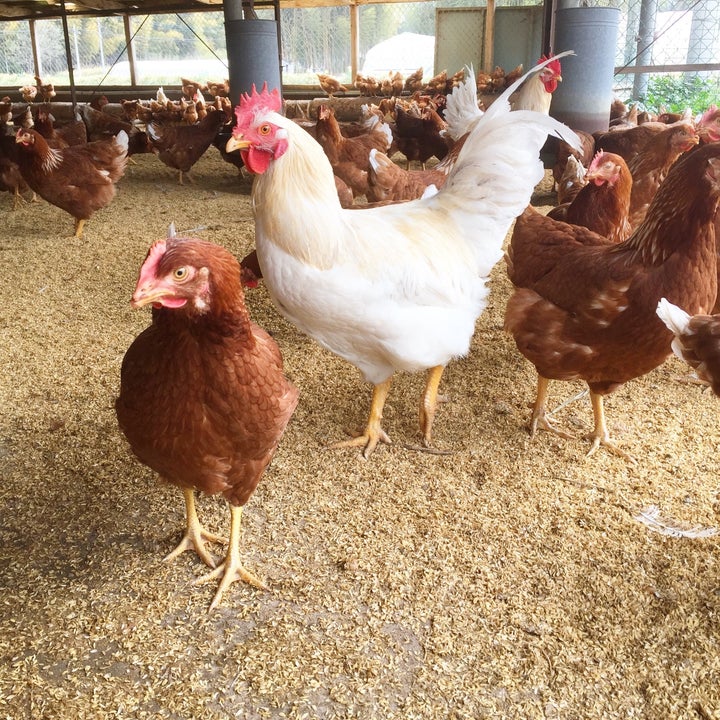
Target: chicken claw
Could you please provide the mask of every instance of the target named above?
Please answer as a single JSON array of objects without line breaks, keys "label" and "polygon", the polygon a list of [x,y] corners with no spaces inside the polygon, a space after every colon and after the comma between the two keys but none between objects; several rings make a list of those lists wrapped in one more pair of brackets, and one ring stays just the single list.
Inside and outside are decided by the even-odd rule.
[{"label": "chicken claw", "polygon": [[205,541],[221,543],[225,543],[226,539],[205,530],[200,523],[195,508],[194,491],[190,489],[183,489],[186,505],[186,531],[182,539],[176,548],[163,559],[167,562],[172,561],[185,551],[193,548],[202,561],[211,568],[216,568],[216,562],[205,547]]},{"label": "chicken claw", "polygon": [[437,404],[440,400],[438,393],[439,384],[444,370],[444,366],[439,365],[432,368],[429,372],[425,391],[422,400],[420,408],[420,429],[423,434],[423,438],[422,442],[425,447],[431,447],[432,426],[436,411]]},{"label": "chicken claw", "polygon": [[195,581],[195,585],[204,584],[223,576],[209,609],[211,611],[217,607],[229,586],[237,580],[242,580],[259,589],[268,590],[268,586],[253,574],[244,568],[240,562],[239,551],[240,527],[242,515],[242,507],[231,506],[231,527],[228,552],[225,561],[213,570]]},{"label": "chicken claw", "polygon": [[335,442],[328,446],[329,449],[338,449],[350,447],[363,447],[362,455],[366,460],[374,451],[380,441],[386,444],[392,444],[390,438],[380,426],[379,423],[375,426],[369,423],[364,432],[355,437],[348,440]]},{"label": "chicken claw", "polygon": [[349,440],[336,442],[330,445],[329,449],[338,449],[348,447],[364,447],[362,455],[366,460],[373,453],[379,442],[392,444],[390,438],[381,427],[382,413],[385,402],[390,389],[391,379],[390,378],[374,387],[370,414],[367,425],[363,433]]},{"label": "chicken claw", "polygon": [[528,429],[532,438],[538,429],[548,431],[557,435],[565,439],[575,439],[575,435],[558,429],[552,424],[546,413],[546,402],[548,393],[549,379],[538,374],[537,391],[535,402],[532,407],[532,414]]},{"label": "chicken claw", "polygon": [[595,421],[595,427],[592,433],[585,437],[593,440],[590,448],[586,455],[588,457],[595,453],[601,445],[608,448],[611,452],[636,465],[636,459],[617,446],[610,438],[605,419],[603,396],[590,391],[591,399]]}]

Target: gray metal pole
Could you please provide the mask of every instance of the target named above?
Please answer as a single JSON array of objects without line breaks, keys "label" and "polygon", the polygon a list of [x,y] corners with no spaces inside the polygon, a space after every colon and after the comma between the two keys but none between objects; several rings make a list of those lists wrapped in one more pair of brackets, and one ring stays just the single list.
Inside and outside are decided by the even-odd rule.
[{"label": "gray metal pole", "polygon": [[74,111],[77,105],[76,98],[76,92],[74,79],[72,55],[71,51],[66,9],[65,4],[65,0],[61,0],[62,16],[62,22],[65,44],[69,78],[71,101],[73,109]]},{"label": "gray metal pole", "polygon": [[[657,0],[642,0],[640,14],[638,31],[636,65],[652,65],[652,46],[654,37],[658,4]],[[637,73],[634,78],[633,89],[633,98],[640,99],[646,97],[649,76],[645,73]]]}]

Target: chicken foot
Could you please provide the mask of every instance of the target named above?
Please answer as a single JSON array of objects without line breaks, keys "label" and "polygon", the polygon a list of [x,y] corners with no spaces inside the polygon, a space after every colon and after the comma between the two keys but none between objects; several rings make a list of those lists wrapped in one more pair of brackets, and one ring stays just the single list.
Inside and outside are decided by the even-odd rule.
[{"label": "chicken foot", "polygon": [[373,453],[379,442],[391,444],[390,439],[381,426],[383,408],[391,386],[391,377],[374,387],[371,408],[367,425],[363,433],[349,440],[341,441],[331,444],[329,449],[338,449],[348,447],[364,447],[362,455],[366,459]]},{"label": "chicken foot", "polygon": [[420,428],[423,435],[422,446],[430,447],[432,428],[438,402],[445,400],[438,395],[438,389],[444,370],[444,366],[439,365],[430,369],[420,408]]},{"label": "chicken foot", "polygon": [[75,238],[81,238],[85,221],[86,220],[79,218],[75,218]]},{"label": "chicken foot", "polygon": [[202,561],[211,568],[215,568],[217,564],[206,548],[205,541],[221,543],[225,543],[227,539],[209,532],[202,527],[197,514],[195,506],[194,491],[184,487],[183,492],[186,505],[186,530],[182,539],[176,548],[163,559],[167,562],[172,561],[185,551],[193,548]]},{"label": "chicken foot", "polygon": [[590,395],[595,423],[593,432],[585,437],[593,440],[590,448],[586,455],[588,457],[595,453],[601,445],[608,448],[612,452],[618,455],[626,460],[635,464],[636,460],[630,455],[616,445],[610,438],[605,419],[603,396],[590,391]]},{"label": "chicken foot", "polygon": [[532,438],[538,429],[551,432],[565,439],[575,439],[574,435],[565,431],[557,429],[551,422],[546,411],[546,404],[548,393],[549,383],[549,379],[538,374],[537,390],[536,399],[532,407],[532,413],[529,425],[529,431]]},{"label": "chicken foot", "polygon": [[216,608],[229,586],[237,580],[242,580],[259,589],[268,590],[268,586],[250,572],[244,568],[240,562],[239,548],[242,507],[230,506],[231,522],[229,545],[226,558],[222,564],[210,572],[195,581],[196,585],[205,584],[223,575],[208,612]]}]

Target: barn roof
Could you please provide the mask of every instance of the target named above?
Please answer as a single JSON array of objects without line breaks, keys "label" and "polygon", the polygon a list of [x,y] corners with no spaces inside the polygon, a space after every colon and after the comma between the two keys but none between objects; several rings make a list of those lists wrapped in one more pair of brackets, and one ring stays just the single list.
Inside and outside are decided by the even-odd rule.
[{"label": "barn roof", "polygon": [[[121,13],[146,15],[167,12],[187,12],[197,10],[222,10],[224,0],[66,0],[65,7],[68,16],[91,15],[101,15]],[[63,6],[61,0],[0,0],[0,20],[37,19],[59,17],[63,15]],[[375,2],[402,2],[408,0],[280,0],[279,5],[283,7],[309,7],[369,4]],[[256,0],[255,5],[260,6],[275,5],[274,0]]]}]

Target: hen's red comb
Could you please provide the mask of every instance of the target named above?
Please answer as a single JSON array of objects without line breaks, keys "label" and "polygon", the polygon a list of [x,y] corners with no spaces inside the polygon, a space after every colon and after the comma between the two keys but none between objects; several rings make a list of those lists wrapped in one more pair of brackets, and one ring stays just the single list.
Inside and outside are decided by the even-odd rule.
[{"label": "hen's red comb", "polygon": [[282,102],[278,88],[274,88],[272,92],[268,91],[267,81],[265,81],[260,93],[257,92],[255,84],[252,85],[252,94],[244,93],[241,96],[239,105],[235,107],[235,113],[238,127],[245,127],[251,123],[254,115],[259,111],[269,111],[280,112],[282,106]]}]

